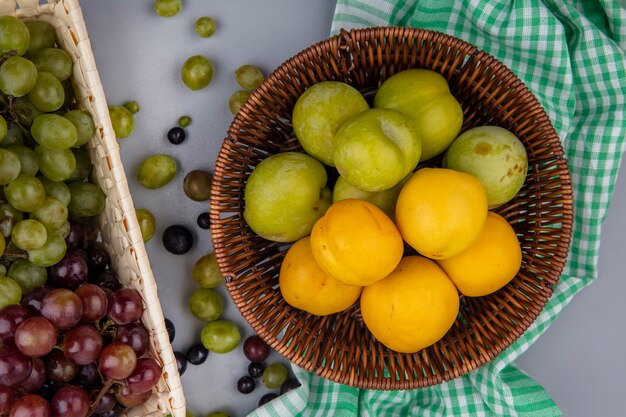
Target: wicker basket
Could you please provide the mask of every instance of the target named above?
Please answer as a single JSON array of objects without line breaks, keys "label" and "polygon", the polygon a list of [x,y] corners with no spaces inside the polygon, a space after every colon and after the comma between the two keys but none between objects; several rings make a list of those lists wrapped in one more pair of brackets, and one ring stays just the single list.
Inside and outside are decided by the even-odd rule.
[{"label": "wicker basket", "polygon": [[145,249],[119,153],[119,148],[110,120],[105,95],[100,81],[82,13],[77,0],[53,0],[40,4],[38,0],[21,0],[16,2],[12,0],[0,0],[0,15],[14,15],[23,20],[44,20],[55,28],[59,46],[70,54],[74,63],[73,82],[76,98],[81,108],[91,114],[96,125],[96,134],[87,145],[94,168],[91,178],[100,186],[107,196],[105,208],[99,218],[99,229],[103,245],[111,257],[111,266],[118,274],[123,284],[136,289],[142,294],[145,306],[142,321],[150,333],[152,353],[163,366],[163,376],[157,386],[153,395],[145,405],[129,410],[128,416],[163,416],[170,413],[175,417],[183,417],[185,413],[185,402],[175,359],[165,326],[164,319],[158,297],[156,284]]},{"label": "wicker basket", "polygon": [[[216,162],[211,200],[212,237],[219,266],[227,281],[226,286],[238,308],[254,330],[276,350],[297,365],[333,381],[361,388],[392,390],[430,386],[466,374],[491,360],[515,341],[531,324],[542,310],[561,274],[568,252],[573,217],[572,194],[569,172],[560,142],[546,114],[537,100],[513,73],[490,55],[461,40],[439,33],[417,29],[384,27],[343,32],[304,50],[278,67],[252,95],[232,123]],[[351,84],[365,94],[371,93],[390,75],[408,68],[427,68],[442,74],[449,82],[451,90],[464,109],[464,130],[480,125],[499,125],[512,131],[523,141],[529,156],[529,172],[524,187],[513,201],[497,209],[514,227],[523,248],[523,265],[517,276],[503,289],[489,296],[476,298],[462,297],[459,317],[444,338],[432,346],[413,354],[396,353],[375,340],[362,321],[357,303],[347,311],[327,317],[318,317],[291,307],[282,299],[278,286],[279,267],[289,245],[267,241],[254,234],[243,219],[245,183],[253,168],[267,156],[284,151],[302,151],[290,124],[291,113],[296,100],[307,87],[324,80],[336,80]]]}]

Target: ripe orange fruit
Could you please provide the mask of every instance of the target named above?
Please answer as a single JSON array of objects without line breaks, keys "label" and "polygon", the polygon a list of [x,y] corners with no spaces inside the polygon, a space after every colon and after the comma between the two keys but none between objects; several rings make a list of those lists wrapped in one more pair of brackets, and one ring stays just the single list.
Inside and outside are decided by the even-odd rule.
[{"label": "ripe orange fruit", "polygon": [[395,270],[385,278],[363,289],[360,304],[363,319],[370,332],[384,345],[398,352],[412,353],[429,346],[441,339],[454,323],[459,309],[459,297],[456,287],[441,268],[432,260],[419,256],[408,256],[403,258]]},{"label": "ripe orange fruit", "polygon": [[467,296],[483,296],[494,292],[503,287],[515,277],[521,266],[522,258],[521,248],[515,232],[506,219],[495,213],[489,212],[484,226],[478,238],[464,251],[450,258],[438,262],[458,288],[460,292]]},{"label": "ripe orange fruit", "polygon": [[359,286],[365,286],[383,278],[395,269],[402,257],[403,251],[403,241],[398,230],[393,222],[376,206],[366,201],[357,199],[345,199],[332,204],[323,217],[316,222],[311,233],[311,246],[314,257],[321,268],[336,279],[348,285]]},{"label": "ripe orange fruit", "polygon": [[361,292],[361,287],[351,286],[346,285],[335,279],[323,271],[317,264],[311,251],[310,237],[306,236],[293,244],[288,251],[281,266],[279,277],[279,287],[282,295],[286,302],[292,306],[316,315],[322,316],[337,313],[350,307],[358,298]]},{"label": "ripe orange fruit", "polygon": [[480,182],[472,175],[443,168],[422,168],[415,172],[401,190],[396,205],[396,223],[404,240],[422,255],[434,259],[446,259],[459,253],[468,247],[478,236],[486,220],[488,206],[486,192]]}]

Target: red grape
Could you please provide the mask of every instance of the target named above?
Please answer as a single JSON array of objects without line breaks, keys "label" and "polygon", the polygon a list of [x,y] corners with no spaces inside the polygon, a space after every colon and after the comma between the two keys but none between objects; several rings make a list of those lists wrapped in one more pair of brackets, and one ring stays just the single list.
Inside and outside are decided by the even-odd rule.
[{"label": "red grape", "polygon": [[135,393],[131,391],[127,386],[120,385],[116,393],[116,398],[118,402],[122,405],[126,407],[135,407],[145,403],[152,395],[151,391],[140,393]]},{"label": "red grape", "polygon": [[41,314],[49,320],[59,329],[68,329],[75,326],[80,320],[82,316],[83,308],[82,302],[79,296],[69,289],[57,288],[49,291],[44,297],[42,301]]},{"label": "red grape", "polygon": [[118,326],[115,341],[128,344],[136,353],[137,357],[141,357],[149,348],[149,333],[143,325],[139,323],[129,323],[129,324]]},{"label": "red grape", "polygon": [[36,316],[24,320],[17,328],[15,334],[15,346],[25,355],[31,357],[40,357],[45,355],[52,351],[57,342],[57,332],[54,326],[46,317]]},{"label": "red grape", "polygon": [[78,386],[67,385],[58,389],[54,395],[51,402],[52,416],[55,417],[85,417],[89,411],[89,397],[86,391]]},{"label": "red grape", "polygon": [[51,411],[49,403],[42,397],[38,395],[28,394],[15,400],[10,410],[9,417],[51,417]]},{"label": "red grape", "polygon": [[87,280],[88,276],[88,267],[86,255],[82,250],[78,249],[69,250],[59,262],[49,268],[49,276],[54,285],[58,287],[68,288],[73,290],[77,288]]},{"label": "red grape", "polygon": [[101,353],[98,362],[99,369],[102,375],[110,379],[120,381],[126,379],[135,369],[137,362],[136,354],[130,346],[124,343],[114,342],[104,348]]},{"label": "red grape", "polygon": [[26,356],[21,353],[16,347],[10,345],[0,349],[0,385],[4,385],[14,387],[23,382],[28,377],[32,370],[32,361]]},{"label": "red grape", "polygon": [[29,393],[33,393],[39,389],[43,385],[46,380],[47,375],[44,361],[40,358],[35,357],[31,359],[33,367],[31,372],[27,379],[20,384],[20,389],[25,392]]},{"label": "red grape", "polygon": [[44,297],[52,288],[46,285],[44,285],[33,289],[26,294],[22,297],[21,304],[34,314],[40,314],[41,308],[41,304]]},{"label": "red grape", "polygon": [[102,349],[103,341],[100,332],[94,327],[90,325],[79,325],[66,332],[64,339],[64,353],[67,359],[78,365],[86,365],[95,362],[98,358]]},{"label": "red grape", "polygon": [[121,288],[121,284],[117,275],[113,270],[105,270],[97,274],[93,279],[89,280],[106,291],[115,291]]},{"label": "red grape", "polygon": [[[93,413],[98,414],[104,413],[109,411],[113,409],[117,403],[115,395],[115,388],[110,388],[101,398],[97,404],[93,408]],[[99,391],[92,392],[90,403],[96,400],[98,395],[99,395]]]},{"label": "red grape", "polygon": [[3,415],[9,412],[10,408],[14,401],[15,397],[14,391],[9,387],[0,384],[0,415]]},{"label": "red grape", "polygon": [[10,305],[0,309],[0,341],[5,342],[14,340],[13,339],[17,328],[20,323],[27,319],[30,315],[27,309],[20,305]]},{"label": "red grape", "polygon": [[104,290],[96,285],[88,283],[76,288],[75,292],[81,299],[83,306],[83,312],[81,320],[84,322],[96,322],[106,315],[108,307],[108,303],[107,296]]},{"label": "red grape", "polygon": [[108,254],[102,247],[96,246],[92,246],[86,249],[87,255],[88,266],[90,272],[95,271],[100,271],[105,270],[109,263],[109,258]]},{"label": "red grape", "polygon": [[140,393],[152,390],[152,388],[156,386],[162,374],[162,370],[159,364],[153,358],[142,358],[137,360],[137,365],[134,371],[126,380],[127,385],[131,392],[136,393]]},{"label": "red grape", "polygon": [[134,322],[140,319],[143,311],[143,305],[140,293],[132,288],[122,288],[108,295],[109,299],[108,316],[118,324],[126,324]]},{"label": "red grape", "polygon": [[259,335],[254,335],[249,337],[244,341],[243,348],[244,355],[252,362],[263,362],[269,356],[270,352],[270,347]]},{"label": "red grape", "polygon": [[61,350],[55,349],[45,358],[47,376],[53,381],[57,383],[64,383],[68,382],[74,378],[78,371],[78,367],[66,358],[64,354]]},{"label": "red grape", "polygon": [[91,363],[91,364],[80,366],[76,375],[73,381],[76,384],[81,386],[85,388],[91,388],[103,382],[98,370],[98,367],[96,363]]}]

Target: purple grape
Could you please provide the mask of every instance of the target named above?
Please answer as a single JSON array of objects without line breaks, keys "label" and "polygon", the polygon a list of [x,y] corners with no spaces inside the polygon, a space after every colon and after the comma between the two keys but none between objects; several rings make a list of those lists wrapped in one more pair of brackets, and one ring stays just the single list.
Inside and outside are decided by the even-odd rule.
[{"label": "purple grape", "polygon": [[96,275],[91,281],[91,282],[100,287],[106,291],[112,292],[122,288],[119,278],[115,272],[111,270],[104,270]]},{"label": "purple grape", "polygon": [[103,341],[99,331],[93,326],[84,324],[75,327],[66,332],[64,339],[64,353],[66,358],[77,365],[86,365],[95,362],[99,356],[103,346]]},{"label": "purple grape", "polygon": [[60,388],[57,391],[54,395],[50,404],[51,406],[53,416],[66,417],[85,417],[89,411],[89,396],[85,390],[77,386],[68,385]]},{"label": "purple grape", "polygon": [[66,383],[72,380],[77,375],[78,369],[77,365],[67,359],[62,351],[55,349],[48,355],[44,359],[46,367],[46,371],[49,379],[54,382],[59,383]]},{"label": "purple grape", "polygon": [[100,246],[92,246],[86,249],[89,271],[98,272],[104,270],[108,267],[110,261],[108,253]]},{"label": "purple grape", "polygon": [[243,351],[246,358],[252,362],[262,362],[267,359],[270,353],[270,347],[259,335],[254,335],[247,338],[244,342],[243,347]]},{"label": "purple grape", "polygon": [[138,359],[136,367],[132,374],[126,379],[126,383],[130,391],[134,393],[141,393],[149,391],[156,386],[162,374],[162,370],[159,364],[153,358],[143,358]]},{"label": "purple grape", "polygon": [[265,369],[265,365],[263,363],[259,362],[251,362],[248,366],[248,373],[251,377],[256,378],[257,378],[261,377]]},{"label": "purple grape", "polygon": [[29,311],[21,305],[10,305],[0,309],[0,342],[9,342],[13,340],[16,330],[20,323],[27,319],[30,315]]},{"label": "purple grape", "polygon": [[278,394],[269,392],[261,397],[258,403],[259,408],[260,407],[269,402],[273,400],[278,397]]},{"label": "purple grape", "polygon": [[85,245],[86,237],[86,233],[85,228],[83,224],[73,219],[69,219],[70,226],[70,230],[68,235],[65,240],[67,244],[68,250],[79,248],[83,248]]},{"label": "purple grape", "polygon": [[195,343],[188,349],[186,353],[186,357],[188,362],[194,365],[199,365],[205,362],[208,356],[209,351],[200,343]]},{"label": "purple grape", "polygon": [[43,298],[41,308],[41,314],[51,322],[55,326],[59,329],[68,329],[76,325],[81,319],[83,311],[83,307],[82,302],[79,296],[71,290],[63,288],[56,288],[49,291]]},{"label": "purple grape", "polygon": [[63,258],[56,264],[49,268],[49,277],[55,286],[74,290],[87,281],[88,275],[88,266],[85,253],[80,249],[75,249],[67,252]]},{"label": "purple grape", "polygon": [[20,388],[23,392],[30,393],[34,393],[42,387],[46,380],[47,376],[46,367],[44,361],[40,358],[31,358],[33,366],[30,374],[25,381],[20,384]]},{"label": "purple grape", "polygon": [[97,363],[91,363],[91,364],[80,366],[76,375],[72,382],[87,389],[90,389],[98,385],[102,382],[98,369]]},{"label": "purple grape", "polygon": [[145,403],[151,396],[153,392],[149,391],[142,393],[135,393],[130,390],[127,386],[120,385],[116,393],[116,398],[119,403],[124,406],[129,408],[136,407]]},{"label": "purple grape", "polygon": [[28,309],[31,313],[36,314],[40,314],[41,308],[41,304],[44,296],[53,288],[45,285],[33,289],[26,294],[22,297],[21,304]]},{"label": "purple grape", "polygon": [[28,394],[15,400],[9,413],[9,417],[51,417],[51,409],[49,403],[42,397],[38,395]]},{"label": "purple grape", "polygon": [[75,292],[80,298],[83,305],[83,312],[81,317],[81,321],[86,322],[96,322],[103,318],[106,314],[108,309],[108,301],[106,292],[101,288],[94,284],[86,283],[77,288]]},{"label": "purple grape", "polygon": [[31,357],[40,357],[45,355],[52,351],[57,342],[57,331],[53,324],[46,318],[38,316],[28,318],[21,323],[16,330],[15,335],[15,346],[25,355]]},{"label": "purple grape", "polygon": [[0,415],[4,415],[8,413],[14,401],[15,397],[14,391],[10,388],[6,386],[0,385]]},{"label": "purple grape", "polygon": [[[115,395],[115,390],[116,389],[112,388],[104,394],[96,405],[93,409],[93,414],[99,414],[106,413],[114,409],[117,402]],[[99,393],[98,391],[94,391],[91,396],[90,403],[96,400]]]},{"label": "purple grape", "polygon": [[21,353],[16,347],[10,345],[0,349],[0,385],[14,387],[25,381],[30,374],[33,366],[31,359]]},{"label": "purple grape", "polygon": [[118,326],[116,335],[114,340],[117,342],[126,343],[133,349],[138,357],[140,357],[149,350],[150,337],[148,331],[141,323],[130,323],[128,324]]},{"label": "purple grape", "polygon": [[110,379],[120,381],[126,379],[134,370],[137,363],[137,359],[136,355],[130,346],[126,344],[117,342],[113,342],[105,347],[102,351],[98,360],[98,367],[103,376]]},{"label": "purple grape", "polygon": [[143,312],[143,304],[141,296],[138,291],[131,288],[122,288],[108,295],[108,300],[109,304],[108,309],[108,316],[115,322],[122,325],[134,322],[140,319]]},{"label": "purple grape", "polygon": [[237,385],[237,389],[240,393],[247,394],[251,393],[255,388],[256,384],[253,378],[249,376],[243,376],[238,380]]}]

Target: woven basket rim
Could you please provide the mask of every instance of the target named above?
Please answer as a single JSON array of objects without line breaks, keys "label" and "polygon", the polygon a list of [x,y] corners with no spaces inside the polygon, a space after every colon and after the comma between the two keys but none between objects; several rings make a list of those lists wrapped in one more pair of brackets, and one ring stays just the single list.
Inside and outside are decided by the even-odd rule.
[{"label": "woven basket rim", "polygon": [[[509,346],[529,328],[546,304],[563,270],[568,254],[573,224],[573,209],[571,179],[561,142],[541,103],[515,74],[499,60],[465,41],[443,33],[424,29],[399,27],[376,27],[345,31],[314,44],[286,60],[273,71],[250,97],[232,121],[217,158],[210,203],[211,229],[218,266],[225,277],[228,291],[243,317],[257,333],[277,351],[298,366],[333,381],[361,388],[391,390],[415,388],[438,384],[465,374],[492,360]],[[550,271],[543,271],[533,266],[524,271],[524,286],[530,280],[540,277],[542,288],[533,304],[531,313],[514,323],[502,323],[490,311],[485,318],[485,332],[505,332],[505,328],[513,326],[497,344],[453,361],[456,346],[466,343],[459,337],[441,341],[415,354],[389,356],[384,349],[370,353],[383,365],[376,370],[380,375],[365,377],[352,369],[346,371],[315,362],[319,357],[339,349],[320,342],[314,348],[326,349],[323,353],[294,351],[289,344],[284,343],[285,334],[293,335],[294,329],[277,334],[260,319],[258,309],[250,307],[251,300],[246,295],[257,288],[244,289],[239,281],[249,276],[238,277],[237,263],[253,255],[247,245],[239,254],[235,248],[247,241],[248,237],[234,234],[233,229],[238,220],[232,220],[233,208],[244,204],[241,194],[238,201],[227,192],[238,181],[244,183],[248,175],[233,168],[233,156],[239,151],[249,154],[271,152],[255,148],[256,139],[261,140],[263,132],[255,133],[256,118],[263,114],[269,96],[277,94],[278,86],[286,88],[296,68],[309,68],[302,63],[325,58],[331,61],[330,67],[338,65],[333,58],[360,52],[375,61],[381,58],[385,39],[410,41],[419,43],[428,41],[445,49],[462,50],[467,60],[457,63],[454,57],[443,56],[442,60],[449,59],[450,73],[462,80],[467,74],[460,71],[467,62],[479,63],[495,73],[504,72],[504,82],[526,106],[532,110],[529,115],[543,130],[540,147],[528,149],[529,159],[536,158],[534,168],[539,174],[542,166],[549,163],[553,165],[552,174],[558,177],[558,204],[562,205],[562,215],[555,224],[549,223],[546,227],[559,227],[560,239],[554,243],[555,253],[549,261]],[[307,313],[299,312],[289,306],[281,307],[276,316],[287,322],[291,320],[307,320],[320,326],[329,325],[330,321],[347,326],[356,326],[348,315],[357,314],[352,307],[347,313],[316,319]],[[523,303],[513,292],[502,295],[508,303],[501,308],[515,308]],[[477,79],[466,81],[480,91],[491,88],[489,79]],[[520,209],[521,205],[514,202],[496,210],[506,217]],[[506,112],[512,105],[495,94],[489,99]],[[281,257],[273,251],[284,245],[268,242],[264,248],[274,260]],[[324,75],[325,68],[320,69],[316,67],[302,74],[302,78]],[[401,375],[416,369],[433,369],[433,375]],[[276,292],[268,294],[269,300],[265,304],[279,303],[280,297]],[[302,337],[303,344],[315,342],[316,338],[312,333]],[[471,312],[476,308],[476,301],[467,299],[465,307]],[[550,147],[549,159],[540,154],[542,147]],[[475,330],[473,337],[479,341],[488,336]],[[365,354],[363,350],[358,347],[347,353],[353,355]],[[523,127],[522,133],[533,129],[533,122]],[[537,187],[537,199],[544,198],[541,187]],[[367,52],[356,51],[356,46],[367,46]],[[258,266],[269,275],[271,270]],[[341,351],[337,355],[344,358],[345,352]],[[518,220],[516,227],[525,227]],[[384,373],[397,376],[395,380]],[[393,60],[390,54],[382,56]],[[439,59],[436,50],[434,60]],[[501,92],[497,85],[494,91]]]}]

